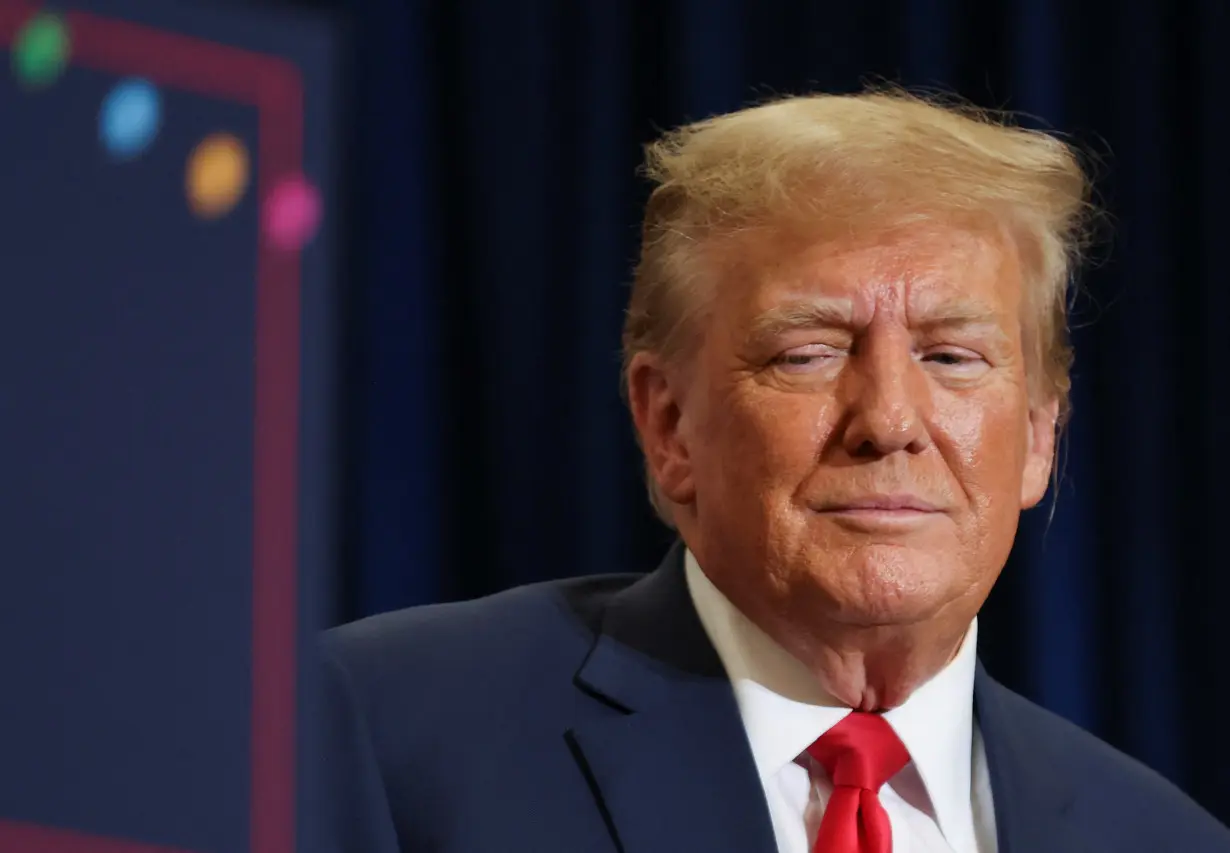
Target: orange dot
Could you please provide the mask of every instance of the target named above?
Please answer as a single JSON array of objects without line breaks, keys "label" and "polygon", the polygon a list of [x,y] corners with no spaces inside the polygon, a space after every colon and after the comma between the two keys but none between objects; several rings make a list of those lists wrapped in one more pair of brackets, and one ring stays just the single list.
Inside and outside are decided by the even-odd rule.
[{"label": "orange dot", "polygon": [[186,187],[190,208],[198,217],[210,219],[218,218],[230,212],[243,196],[249,183],[249,156],[243,143],[233,135],[219,133],[211,135],[198,144],[189,157],[187,166]]}]

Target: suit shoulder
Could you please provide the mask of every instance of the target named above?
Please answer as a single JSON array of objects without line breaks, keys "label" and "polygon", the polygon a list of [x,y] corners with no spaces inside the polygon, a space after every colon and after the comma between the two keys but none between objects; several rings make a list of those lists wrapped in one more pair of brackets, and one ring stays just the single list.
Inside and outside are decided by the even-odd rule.
[{"label": "suit shoulder", "polygon": [[[321,640],[323,705],[335,728],[356,742],[365,740],[385,771],[408,785],[405,768],[415,767],[420,774],[435,773],[468,746],[479,748],[503,732],[555,725],[550,715],[561,713],[578,694],[572,679],[592,647],[605,602],[633,581],[627,577],[608,576],[533,584],[468,601],[412,607],[370,617],[326,631]],[[495,707],[509,728],[491,727]]]},{"label": "suit shoulder", "polygon": [[1120,836],[1125,840],[1122,849],[1138,849],[1140,840],[1164,832],[1157,840],[1163,844],[1175,841],[1174,827],[1182,827],[1182,839],[1191,851],[1230,853],[1230,830],[1163,775],[1068,720],[993,682],[996,697],[1022,738],[1034,748],[1045,751],[1051,765],[1066,778],[1088,808],[1081,810],[1089,814],[1104,815],[1112,825],[1099,828],[1100,838]]},{"label": "suit shoulder", "polygon": [[568,646],[568,639],[588,644],[596,631],[605,602],[641,576],[637,575],[604,575],[549,581],[521,586],[472,600],[416,606],[367,617],[326,631],[321,640],[326,655],[358,679],[379,678],[383,672],[404,675],[436,665],[465,668],[467,662],[492,667],[501,659],[531,656],[537,648]]}]

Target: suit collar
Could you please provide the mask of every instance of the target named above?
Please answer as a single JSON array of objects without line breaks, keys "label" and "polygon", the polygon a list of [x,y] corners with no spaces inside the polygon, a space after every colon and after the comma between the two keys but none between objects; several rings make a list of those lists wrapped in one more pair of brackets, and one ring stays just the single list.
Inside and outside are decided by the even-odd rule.
[{"label": "suit collar", "polygon": [[993,797],[999,853],[1092,853],[1098,848],[1089,844],[1079,831],[1079,821],[1072,819],[1077,796],[1066,771],[1069,762],[1053,754],[1054,745],[1048,740],[1031,737],[1030,717],[1047,713],[1030,705],[991,678],[979,662],[975,678],[975,714],[984,743]]},{"label": "suit collar", "polygon": [[657,569],[615,596],[606,608],[595,644],[578,672],[578,681],[630,709],[659,700],[664,685],[681,677],[726,679],[723,664],[708,638],[690,598],[683,568],[685,549],[681,540],[669,550]]},{"label": "suit collar", "polygon": [[674,853],[685,848],[721,853],[774,853],[776,846],[769,813],[728,679],[689,599],[682,567],[683,548],[677,544],[654,572],[616,596],[607,609],[598,638],[576,677],[577,685],[617,711],[576,727],[567,734],[623,853]]}]

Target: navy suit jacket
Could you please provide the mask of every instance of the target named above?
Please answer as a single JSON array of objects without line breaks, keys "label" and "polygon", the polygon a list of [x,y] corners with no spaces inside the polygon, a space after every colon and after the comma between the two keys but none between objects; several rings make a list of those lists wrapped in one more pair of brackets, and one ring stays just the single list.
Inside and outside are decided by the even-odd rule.
[{"label": "navy suit jacket", "polygon": [[[600,853],[775,853],[769,814],[731,686],[687,594],[681,547],[676,546],[654,573],[572,579],[522,587],[475,601],[413,608],[369,618],[326,633],[329,848],[336,853],[495,853],[573,851]],[[979,666],[973,699],[987,754],[1001,853],[1230,853],[1230,832],[1161,776],[995,682]]]}]

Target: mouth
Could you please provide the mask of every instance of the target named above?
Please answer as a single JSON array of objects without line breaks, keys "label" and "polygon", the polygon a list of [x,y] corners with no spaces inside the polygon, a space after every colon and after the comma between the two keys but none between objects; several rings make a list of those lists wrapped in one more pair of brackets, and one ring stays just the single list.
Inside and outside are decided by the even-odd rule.
[{"label": "mouth", "polygon": [[939,505],[916,496],[904,494],[876,495],[846,500],[832,501],[819,507],[817,511],[832,513],[936,513],[944,511]]},{"label": "mouth", "polygon": [[907,528],[928,522],[944,515],[945,511],[940,505],[913,495],[873,495],[854,499],[835,501],[817,507],[817,512],[846,526],[866,531],[889,528],[896,529]]}]

